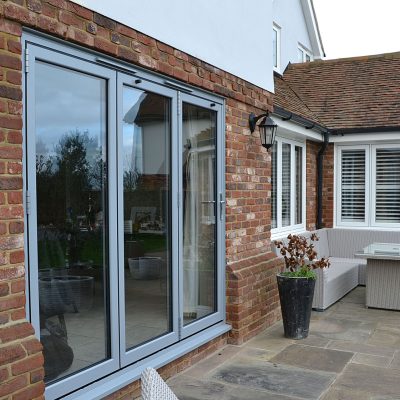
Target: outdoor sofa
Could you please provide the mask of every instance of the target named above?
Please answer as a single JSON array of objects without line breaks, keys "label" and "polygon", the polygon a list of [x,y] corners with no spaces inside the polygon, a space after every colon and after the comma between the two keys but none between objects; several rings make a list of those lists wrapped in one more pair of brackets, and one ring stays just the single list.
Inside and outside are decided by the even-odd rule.
[{"label": "outdoor sofa", "polygon": [[[375,242],[382,243],[400,243],[400,232],[376,230],[328,228],[314,231],[319,236],[319,241],[315,242],[315,247],[319,258],[325,258],[329,257],[331,263],[330,267],[322,270],[317,270],[317,276],[312,309],[323,311],[340,299],[357,286],[366,284],[366,260],[355,258],[354,254],[368,245]],[[307,232],[300,234],[309,238],[313,232]],[[277,255],[280,255],[279,250],[273,246]],[[287,241],[287,234],[286,237],[278,239],[283,241]]]}]

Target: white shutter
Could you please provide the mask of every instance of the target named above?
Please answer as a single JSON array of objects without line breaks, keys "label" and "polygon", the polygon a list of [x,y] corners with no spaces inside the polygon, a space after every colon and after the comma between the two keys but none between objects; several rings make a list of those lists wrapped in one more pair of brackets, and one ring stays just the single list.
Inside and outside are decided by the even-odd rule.
[{"label": "white shutter", "polygon": [[350,222],[361,223],[365,222],[366,216],[366,149],[342,149],[341,154],[341,222]]},{"label": "white shutter", "polygon": [[282,225],[283,227],[291,225],[291,165],[291,145],[287,143],[282,143]]},{"label": "white shutter", "polygon": [[375,198],[375,223],[400,223],[400,148],[377,148],[376,151],[375,169],[376,167]]}]

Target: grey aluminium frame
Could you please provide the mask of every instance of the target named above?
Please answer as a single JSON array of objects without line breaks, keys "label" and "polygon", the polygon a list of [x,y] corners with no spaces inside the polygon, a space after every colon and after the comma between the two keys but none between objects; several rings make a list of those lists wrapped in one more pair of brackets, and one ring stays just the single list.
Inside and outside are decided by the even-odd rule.
[{"label": "grey aluminium frame", "polygon": [[[184,102],[217,112],[216,159],[217,157],[216,186],[215,201],[217,213],[216,218],[216,235],[217,247],[216,260],[217,264],[216,279],[216,301],[217,311],[209,315],[199,319],[183,327],[183,294],[184,290],[183,273],[183,212],[182,201],[180,201],[179,237],[180,269],[179,285],[180,299],[180,310],[181,338],[187,337],[197,332],[223,320],[226,315],[223,313],[225,292],[224,287],[225,247],[224,220],[225,216],[224,177],[224,171],[221,160],[225,160],[224,148],[223,144],[224,140],[223,132],[224,133],[222,117],[223,109],[223,104],[201,98],[195,97],[193,94],[179,93],[179,102],[178,109],[182,111]],[[180,111],[179,116],[179,154],[182,154],[183,146],[182,140],[183,136],[182,115]],[[182,180],[182,157],[179,157],[179,178],[180,198],[182,198],[183,183]]]},{"label": "grey aluminium frame", "polygon": [[[35,64],[37,60],[104,79],[107,83],[107,145],[108,177],[116,175],[116,119],[114,106],[116,102],[115,90],[116,84],[116,75],[114,71],[61,53],[54,50],[28,43],[27,48],[29,52],[30,61],[29,72],[26,76],[26,102],[27,106],[26,125],[26,135],[25,139],[27,160],[26,167],[27,189],[30,193],[34,194],[36,190],[36,168],[29,167],[35,159],[35,92]],[[119,367],[118,320],[118,297],[111,294],[118,292],[118,282],[117,275],[111,272],[117,264],[117,226],[116,219],[112,214],[116,209],[116,179],[108,179],[108,211],[110,215],[108,228],[109,292],[109,305],[108,320],[110,336],[108,337],[110,349],[110,358],[106,360],[49,385],[46,389],[46,399],[56,399],[73,390],[78,389],[89,381],[98,379],[112,372]],[[40,341],[38,269],[37,246],[37,226],[36,217],[37,209],[36,196],[31,195],[29,215],[27,215],[29,244],[29,278],[30,318]]]},{"label": "grey aluminium frame", "polygon": [[[172,298],[171,306],[172,322],[172,331],[153,340],[126,351],[125,350],[126,339],[125,334],[125,294],[124,259],[124,235],[123,212],[124,208],[123,201],[123,161],[122,157],[118,157],[118,231],[119,277],[120,327],[121,366],[126,366],[176,342],[179,340],[178,313],[178,269],[175,267],[179,265],[178,258],[177,246],[175,245],[178,241],[178,232],[174,223],[171,224],[171,266],[172,288],[171,292]],[[176,109],[177,99],[177,95],[176,91],[149,81],[143,80],[124,73],[118,72],[118,87],[117,91],[118,105],[118,141],[118,155],[123,154],[122,141],[122,127],[123,115],[122,111],[123,95],[123,89],[125,86],[155,93],[170,98],[171,102],[171,135],[170,140],[171,194],[171,221],[176,221],[178,217],[178,181],[176,171],[177,149],[177,135],[173,133],[177,131],[177,114]]]},{"label": "grey aluminium frame", "polygon": [[[191,93],[189,103],[204,100],[209,105],[214,102],[218,109],[217,165],[219,225],[217,254],[218,262],[218,311],[210,316],[206,324],[206,318],[199,320],[200,324],[189,324],[190,330],[182,331],[182,325],[177,327],[180,334],[180,341],[134,362],[128,353],[122,357],[120,349],[119,322],[120,311],[118,291],[122,292],[122,287],[118,287],[121,277],[117,275],[118,265],[118,243],[110,247],[115,263],[115,274],[111,274],[114,292],[110,297],[110,310],[112,329],[110,340],[112,345],[112,365],[107,363],[107,370],[103,369],[103,363],[82,371],[46,388],[46,398],[50,400],[61,397],[69,400],[80,399],[100,399],[138,379],[142,370],[148,366],[158,368],[170,362],[230,330],[230,326],[225,323],[225,175],[225,102],[223,98],[214,94],[177,81],[155,72],[150,72],[142,68],[100,53],[30,29],[24,29],[22,39],[23,49],[43,49],[47,55],[52,51],[57,55],[56,63],[60,64],[64,59],[69,61],[73,69],[77,69],[81,65],[86,65],[89,69],[82,72],[90,74],[92,67],[104,72],[115,80],[115,86],[109,84],[109,94],[118,106],[117,89],[117,72],[123,72],[133,82],[135,78],[175,90],[179,99],[186,93]],[[108,139],[109,176],[117,177],[117,122],[114,108],[109,110],[109,133],[114,132]],[[26,270],[29,277],[26,287],[27,301],[27,313],[38,335],[38,313],[30,313],[38,296],[38,285],[32,284],[34,276],[30,275],[30,269],[27,262]],[[118,233],[117,224],[118,189],[117,178],[109,181],[109,206],[110,220],[115,225],[113,230],[115,239]],[[23,93],[25,105],[32,99],[33,88],[30,76],[34,72],[32,50],[29,56],[29,73],[27,59],[22,60],[26,78],[23,82]],[[25,145],[32,122],[32,113],[25,114],[25,122],[23,132]],[[31,186],[30,172],[25,163],[23,175],[26,194]],[[32,246],[27,239],[31,228],[28,222],[25,234],[26,255],[32,250]],[[178,118],[177,123],[176,140],[172,146],[179,152],[180,146],[177,141],[181,134]],[[102,378],[94,374],[98,367],[107,375]],[[179,155],[172,166],[179,171]],[[35,213],[34,204],[30,204],[30,215]],[[175,193],[177,200],[175,204],[179,204],[179,187]],[[26,160],[28,149],[24,149],[24,160]],[[181,108],[181,100],[177,101],[176,106]],[[177,254],[178,264],[175,268],[179,272],[179,258]],[[112,207],[111,198],[116,198]],[[24,196],[24,207],[27,200]],[[181,314],[178,308],[177,316]]]}]

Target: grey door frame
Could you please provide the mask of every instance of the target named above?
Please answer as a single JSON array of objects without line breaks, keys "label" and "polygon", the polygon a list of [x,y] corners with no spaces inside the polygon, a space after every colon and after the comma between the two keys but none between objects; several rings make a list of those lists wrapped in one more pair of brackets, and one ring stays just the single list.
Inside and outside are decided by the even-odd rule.
[{"label": "grey door frame", "polygon": [[[27,271],[29,278],[30,317],[31,322],[35,329],[36,335],[40,341],[38,259],[37,236],[37,220],[36,179],[36,153],[35,134],[36,130],[35,111],[35,65],[38,60],[49,64],[84,73],[89,76],[95,76],[106,80],[107,84],[107,152],[108,178],[116,174],[116,121],[115,110],[116,98],[115,94],[116,80],[116,72],[61,53],[32,44],[27,44],[30,60],[29,72],[26,81],[26,133],[25,137],[26,151],[26,190],[32,194],[30,198],[29,213],[26,217],[28,223],[27,231],[29,246]],[[53,383],[46,387],[46,399],[55,399],[69,392],[77,389],[91,381],[98,379],[112,372],[119,367],[118,320],[118,297],[111,294],[118,292],[118,278],[116,273],[117,259],[117,227],[116,218],[112,218],[112,214],[116,208],[116,179],[108,179],[108,210],[110,215],[108,230],[108,278],[109,286],[108,295],[109,305],[108,320],[110,336],[106,338],[109,344],[110,352],[110,358]]]},{"label": "grey door frame", "polygon": [[[174,223],[178,216],[178,180],[176,175],[177,145],[177,135],[175,134],[177,127],[176,109],[177,99],[177,95],[176,91],[164,86],[135,77],[124,73],[118,72],[118,88],[117,93],[118,109],[117,113],[118,135],[117,143],[118,147],[118,231],[119,237],[118,244],[119,266],[119,278],[120,328],[121,365],[124,366],[131,364],[172,344],[179,340],[178,313],[178,270],[176,267],[178,264],[178,254],[176,244],[178,240],[178,232]],[[124,86],[155,93],[167,97],[171,99],[170,162],[171,196],[171,205],[170,209],[171,213],[171,228],[169,232],[171,233],[171,283],[172,287],[170,293],[172,297],[171,302],[172,331],[143,344],[131,349],[125,350],[126,337],[125,332],[125,287],[124,264],[124,217],[123,212],[124,208],[123,203],[123,160],[121,156],[123,154],[122,141],[122,131],[123,112],[122,108],[123,100],[123,90]]]},{"label": "grey door frame", "polygon": [[216,160],[216,185],[215,196],[216,214],[215,218],[216,230],[216,292],[216,312],[206,316],[184,326],[183,309],[184,288],[183,273],[183,201],[180,201],[179,226],[179,248],[180,270],[179,279],[180,315],[180,324],[181,338],[185,338],[225,319],[225,312],[224,308],[225,296],[225,206],[224,168],[223,167],[225,159],[224,148],[224,123],[222,118],[223,112],[223,104],[212,101],[189,94],[180,92],[178,100],[178,110],[180,110],[178,122],[179,151],[178,166],[180,198],[182,199],[183,187],[183,176],[182,171],[183,165],[183,161],[181,156],[183,152],[183,117],[182,115],[183,103],[187,103],[217,112],[217,129],[215,154]]},{"label": "grey door frame", "polygon": [[[124,72],[121,76],[131,79],[129,85],[134,86],[134,78],[140,78],[148,83],[157,84],[159,88],[169,88],[176,92],[176,109],[174,105],[171,117],[178,115],[175,124],[176,130],[172,132],[171,153],[172,173],[178,174],[173,192],[176,200],[172,202],[173,209],[177,204],[178,224],[182,222],[182,209],[181,205],[182,185],[181,171],[182,127],[181,119],[182,101],[207,107],[207,105],[218,112],[217,153],[217,192],[218,197],[217,264],[218,275],[217,292],[217,312],[183,327],[182,301],[177,305],[178,296],[174,297],[173,311],[175,316],[173,326],[174,335],[178,332],[178,341],[202,331],[225,320],[225,135],[225,102],[223,98],[207,91],[187,85],[173,79],[97,52],[30,29],[24,29],[22,40],[23,48],[27,50],[23,63],[26,78],[23,82],[23,95],[27,111],[23,130],[25,143],[24,152],[25,165],[23,175],[26,194],[31,193],[29,204],[25,195],[24,200],[27,225],[25,232],[25,246],[28,263],[26,269],[28,278],[26,283],[27,313],[39,337],[38,275],[30,265],[37,265],[37,259],[31,257],[32,252],[37,255],[37,248],[35,227],[31,223],[36,214],[35,190],[36,168],[29,168],[26,161],[32,157],[34,146],[35,119],[31,109],[34,102],[34,62],[36,58],[67,68],[79,70],[86,74],[105,77],[108,81],[108,176],[116,179],[109,179],[108,185],[109,231],[109,268],[115,272],[110,274],[110,317],[111,333],[110,337],[111,351],[111,359],[84,370],[54,383],[46,388],[46,399],[55,399],[68,394],[111,373],[119,375],[123,373],[122,367],[126,365],[140,365],[147,360],[134,359],[129,353],[123,354],[120,333],[120,310],[119,303],[123,287],[121,281],[118,249],[121,243],[116,240],[121,236],[120,231],[124,224],[118,226],[119,189],[118,184],[117,131],[118,127],[117,112],[120,106],[117,94],[118,82],[117,71]],[[181,255],[182,248],[181,238],[183,232],[180,228],[180,237],[173,249],[178,277],[175,281],[182,291]],[[149,355],[150,346],[137,352],[136,357]],[[115,246],[111,245],[111,240],[115,240]],[[149,359],[155,358],[154,353]]]}]

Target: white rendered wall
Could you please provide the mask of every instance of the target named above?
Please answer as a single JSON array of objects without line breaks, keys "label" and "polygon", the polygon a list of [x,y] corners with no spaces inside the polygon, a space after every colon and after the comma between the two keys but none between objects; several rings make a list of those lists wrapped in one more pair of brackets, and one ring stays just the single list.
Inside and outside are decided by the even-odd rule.
[{"label": "white rendered wall", "polygon": [[271,39],[272,21],[272,0],[119,0],[75,0],[75,2],[159,40],[217,67],[233,74],[269,91],[273,91],[272,56],[272,43]]},{"label": "white rendered wall", "polygon": [[[283,73],[289,62],[296,63],[298,62],[298,44],[300,43],[307,49],[312,52],[313,51],[309,35],[300,0],[273,0],[273,22],[281,28],[281,63],[279,72]],[[271,36],[272,34],[272,27],[271,29]]]}]

